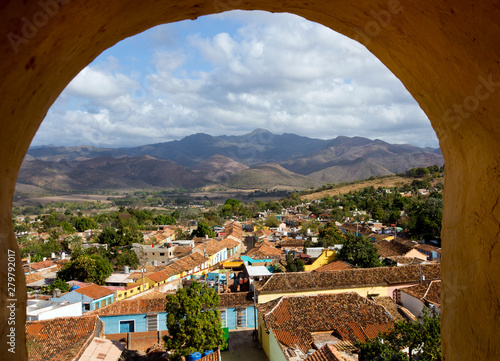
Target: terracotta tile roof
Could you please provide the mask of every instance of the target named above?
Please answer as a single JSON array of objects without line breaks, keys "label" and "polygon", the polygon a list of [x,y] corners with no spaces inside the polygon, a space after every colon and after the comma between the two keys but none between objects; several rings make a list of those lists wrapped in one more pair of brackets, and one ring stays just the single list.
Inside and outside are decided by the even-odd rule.
[{"label": "terracotta tile roof", "polygon": [[304,240],[300,239],[287,238],[278,244],[282,247],[303,247],[305,242]]},{"label": "terracotta tile roof", "polygon": [[39,281],[43,279],[44,279],[44,277],[42,273],[36,272],[35,273],[27,274],[25,276],[26,283],[27,285],[31,283]]},{"label": "terracotta tile roof", "polygon": [[114,293],[113,291],[106,288],[98,285],[96,284],[91,284],[91,285],[81,288],[74,290],[76,292],[82,294],[91,298],[95,300],[109,295]]},{"label": "terracotta tile roof", "polygon": [[286,347],[300,348],[305,354],[312,346],[313,341],[312,332],[330,332],[341,340],[354,342],[358,340],[363,341],[380,331],[384,331],[393,326],[393,320],[383,307],[355,293],[333,294],[305,296],[283,296],[276,302],[271,302],[273,308],[258,306],[259,313],[263,315],[264,325],[267,331],[271,330],[279,342]]},{"label": "terracotta tile roof", "polygon": [[[57,265],[53,262],[50,260],[47,260],[39,262],[31,263],[31,269],[37,271],[44,269],[53,267],[57,267]],[[27,265],[26,266],[29,270],[29,265]]]},{"label": "terracotta tile roof", "polygon": [[238,306],[253,306],[254,304],[253,297],[253,293],[241,292],[235,293],[227,293],[219,294],[220,299],[219,308],[226,308]]},{"label": "terracotta tile roof", "polygon": [[89,314],[96,314],[100,316],[124,315],[137,314],[161,312],[165,312],[165,306],[166,302],[165,297],[158,297],[149,299],[139,298],[135,299],[125,300],[118,301],[94,311],[89,312]]},{"label": "terracotta tile roof", "polygon": [[375,233],[370,229],[366,227],[360,225],[358,226],[355,224],[344,223],[338,228],[342,228],[354,234],[355,233],[357,232],[361,234],[366,237],[375,239],[376,240],[381,240],[386,239],[387,235]]},{"label": "terracotta tile roof", "polygon": [[260,241],[262,242],[257,242],[254,246],[254,248],[259,248],[264,245],[275,248],[276,243],[272,243],[268,241]]},{"label": "terracotta tile roof", "polygon": [[258,238],[265,237],[269,236],[273,234],[273,232],[267,229],[256,230],[255,234]]},{"label": "terracotta tile roof", "polygon": [[164,281],[168,278],[162,271],[156,271],[158,272],[147,273],[144,275],[155,282],[159,282]]},{"label": "terracotta tile roof", "polygon": [[29,321],[25,323],[28,354],[28,361],[69,361],[78,359],[85,349],[96,335],[97,337],[103,327],[102,322],[96,315],[92,316],[59,318],[39,321]]},{"label": "terracotta tile roof", "polygon": [[240,245],[241,243],[233,239],[229,238],[224,238],[221,242],[220,240],[221,245],[222,245],[228,249],[231,249]]},{"label": "terracotta tile roof", "polygon": [[242,230],[241,223],[233,221],[229,223],[224,226],[225,228],[226,238],[231,237],[240,240],[242,239]]},{"label": "terracotta tile roof", "polygon": [[189,246],[176,246],[174,249],[173,257],[179,257],[187,254],[191,252],[192,248]]},{"label": "terracotta tile roof", "polygon": [[335,261],[329,263],[314,270],[314,272],[327,272],[338,271],[346,269],[354,269],[355,267],[343,261],[339,260],[333,260]]},{"label": "terracotta tile roof", "polygon": [[412,296],[425,302],[426,301],[439,305],[441,304],[441,283],[440,279],[435,281],[425,282],[419,285],[402,289],[400,290]]},{"label": "terracotta tile roof", "polygon": [[136,299],[155,299],[162,298],[164,299],[166,295],[166,293],[152,290],[154,291],[144,292],[133,298]]},{"label": "terracotta tile roof", "polygon": [[439,254],[441,253],[441,249],[437,247],[427,244],[419,244],[414,248],[419,249],[431,252],[433,251],[439,253]]},{"label": "terracotta tile roof", "polygon": [[277,293],[281,292],[294,293],[303,291],[332,289],[353,288],[359,286],[382,286],[392,284],[401,284],[419,282],[422,274],[428,280],[433,280],[440,279],[440,264],[423,264],[395,267],[383,267],[364,269],[348,269],[335,272],[312,272],[278,273],[274,274],[266,281],[257,282],[256,286],[259,293]]},{"label": "terracotta tile roof", "polygon": [[413,264],[417,264],[425,262],[424,260],[414,257],[397,256],[393,256],[391,257],[386,257],[396,262],[402,264],[408,265]]},{"label": "terracotta tile roof", "polygon": [[282,255],[284,255],[284,251],[276,249],[275,247],[272,247],[264,244],[257,248],[254,248],[247,252],[246,255],[253,258],[261,258],[278,257]]},{"label": "terracotta tile roof", "polygon": [[182,271],[190,271],[208,261],[208,257],[203,257],[203,255],[195,252],[195,253],[190,254],[176,260],[173,263],[176,267]]},{"label": "terracotta tile roof", "polygon": [[410,252],[414,248],[407,245],[405,245],[396,241],[385,241],[383,240],[376,243],[375,242],[375,246],[378,252],[381,257],[404,256]]},{"label": "terracotta tile roof", "polygon": [[329,344],[325,344],[324,346],[305,359],[305,361],[344,361],[355,360],[352,358],[348,358],[344,356],[337,350],[335,346]]},{"label": "terracotta tile roof", "polygon": [[439,305],[441,304],[441,281],[431,281],[430,285],[424,297],[425,300],[436,304]]},{"label": "terracotta tile roof", "polygon": [[375,297],[374,296],[373,301],[382,306],[383,306],[386,311],[392,316],[395,321],[403,321],[405,320],[398,311],[398,307],[397,306],[392,299],[393,298],[380,296],[379,297]]},{"label": "terracotta tile roof", "polygon": [[208,355],[201,358],[200,361],[218,361],[222,360],[221,357],[220,352],[221,351],[217,350],[212,353]]},{"label": "terracotta tile roof", "polygon": [[142,272],[131,272],[129,276],[125,279],[127,280],[131,280],[135,282],[136,281],[140,279],[142,279]]},{"label": "terracotta tile roof", "polygon": [[196,248],[200,249],[202,252],[204,251],[206,255],[210,256],[214,255],[225,248],[225,246],[218,241],[214,239],[211,239],[206,242],[203,243],[196,246]]},{"label": "terracotta tile roof", "polygon": [[154,272],[159,271],[165,267],[166,266],[159,266],[147,265],[143,268],[145,268],[145,272]]}]

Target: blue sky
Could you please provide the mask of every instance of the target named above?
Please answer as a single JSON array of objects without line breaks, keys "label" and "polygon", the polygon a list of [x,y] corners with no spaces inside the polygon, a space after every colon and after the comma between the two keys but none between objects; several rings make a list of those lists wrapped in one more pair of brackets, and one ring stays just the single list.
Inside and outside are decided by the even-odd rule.
[{"label": "blue sky", "polygon": [[72,81],[51,108],[31,145],[91,145],[103,147],[123,147],[170,141],[201,132],[213,135],[241,135],[258,128],[267,129],[277,134],[294,133],[315,138],[330,139],[340,135],[381,139],[391,143],[405,143],[434,148],[439,146],[430,122],[418,105],[395,76],[361,45],[320,25],[290,14],[235,11],[156,27],[121,42],[104,52]]}]

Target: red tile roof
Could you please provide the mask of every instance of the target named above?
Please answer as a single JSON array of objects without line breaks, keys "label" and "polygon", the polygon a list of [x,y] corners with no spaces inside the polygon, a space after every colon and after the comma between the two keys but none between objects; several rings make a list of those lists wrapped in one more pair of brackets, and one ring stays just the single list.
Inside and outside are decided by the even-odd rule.
[{"label": "red tile roof", "polygon": [[220,361],[221,359],[220,351],[218,350],[217,350],[212,353],[208,355],[201,358],[200,361]]},{"label": "red tile roof", "polygon": [[343,356],[334,346],[329,344],[325,344],[322,348],[318,350],[311,355],[306,358],[305,361],[344,361],[353,360],[352,358],[348,358]]},{"label": "red tile roof", "polygon": [[31,264],[31,268],[38,271],[39,270],[47,268],[56,267],[57,265],[53,262],[50,260],[45,260],[45,261],[33,263]]},{"label": "red tile roof", "polygon": [[279,246],[283,248],[284,247],[303,247],[305,243],[305,241],[301,239],[286,238],[286,239],[279,243]]},{"label": "red tile roof", "polygon": [[43,279],[44,279],[44,277],[42,273],[36,272],[35,273],[27,274],[25,276],[26,283],[27,285],[31,283],[39,281]]},{"label": "red tile roof", "polygon": [[28,354],[28,361],[69,361],[78,359],[89,344],[101,331],[103,326],[102,321],[96,315],[92,316],[59,318],[40,321],[29,321],[25,323]]},{"label": "red tile roof", "polygon": [[412,265],[396,267],[383,267],[364,269],[348,269],[335,272],[307,272],[285,273],[275,273],[266,281],[257,282],[256,285],[258,292],[264,294],[280,293],[284,292],[289,293],[296,293],[304,291],[332,289],[339,289],[352,288],[362,286],[384,286],[392,284],[403,284],[419,282],[423,274],[427,280],[435,280],[440,279],[440,264],[423,264],[421,265]]},{"label": "red tile roof", "polygon": [[160,298],[156,298],[146,299],[142,298],[118,301],[94,311],[89,312],[89,314],[96,314],[100,316],[124,315],[135,314],[141,314],[151,312],[165,312],[165,308],[166,300],[164,296]]},{"label": "red tile roof", "polygon": [[227,293],[219,294],[220,299],[219,306],[221,308],[226,308],[238,306],[253,306],[254,303],[253,298],[253,292],[249,293],[245,292],[239,292],[235,293]]},{"label": "red tile roof", "polygon": [[214,239],[211,239],[206,242],[197,245],[196,248],[200,249],[203,252],[207,255],[210,256],[214,255],[219,252],[225,248],[226,248],[221,242]]},{"label": "red tile roof", "polygon": [[284,251],[276,249],[277,248],[269,246],[265,244],[257,248],[253,248],[245,254],[248,256],[254,258],[264,258],[275,257],[279,257],[282,255],[284,255]]},{"label": "red tile roof", "polygon": [[441,283],[440,279],[435,281],[425,282],[419,285],[402,289],[400,290],[418,299],[425,301],[431,302],[440,306],[441,302]]},{"label": "red tile roof", "polygon": [[427,244],[418,244],[418,245],[414,247],[417,249],[419,249],[431,252],[433,251],[438,253],[441,254],[441,249],[437,247]]},{"label": "red tile roof", "polygon": [[95,284],[91,284],[91,285],[81,288],[74,290],[76,292],[89,297],[95,300],[109,295],[114,293],[115,292],[106,288]]},{"label": "red tile roof", "polygon": [[240,245],[241,243],[233,239],[229,238],[225,238],[219,243],[228,249],[231,249]]},{"label": "red tile roof", "polygon": [[379,296],[373,298],[373,301],[379,304],[385,308],[388,313],[392,316],[395,321],[403,321],[405,320],[398,311],[398,307],[397,306],[392,299],[392,298],[385,296]]},{"label": "red tile roof", "polygon": [[396,241],[387,241],[383,240],[376,243],[375,242],[375,246],[379,254],[382,257],[405,256],[414,248]]},{"label": "red tile roof", "polygon": [[355,267],[343,261],[339,260],[333,260],[335,261],[329,263],[314,270],[314,272],[327,272],[338,271],[346,269],[354,269]]},{"label": "red tile roof", "polygon": [[396,256],[388,257],[388,258],[395,262],[402,264],[408,265],[413,264],[417,264],[425,262],[424,260],[414,257]]},{"label": "red tile roof", "polygon": [[333,294],[305,296],[286,296],[259,306],[259,314],[262,314],[266,331],[271,330],[279,342],[286,347],[300,348],[305,354],[312,347],[313,339],[311,332],[330,332],[341,340],[354,342],[358,340],[363,341],[381,331],[386,331],[393,326],[393,320],[383,307],[355,293]]}]

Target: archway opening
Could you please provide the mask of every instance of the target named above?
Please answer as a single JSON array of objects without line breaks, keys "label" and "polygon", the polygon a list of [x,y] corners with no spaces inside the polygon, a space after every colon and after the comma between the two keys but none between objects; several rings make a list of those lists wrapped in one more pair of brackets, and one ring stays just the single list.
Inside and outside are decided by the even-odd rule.
[{"label": "archway opening", "polygon": [[[498,350],[493,346],[500,333],[496,326],[497,315],[491,318],[491,309],[498,309],[498,300],[483,297],[482,289],[486,294],[495,294],[499,278],[494,262],[499,253],[497,242],[500,213],[498,191],[495,186],[500,176],[500,158],[497,152],[499,104],[497,100],[500,72],[496,60],[500,54],[498,39],[499,28],[496,3],[471,4],[467,2],[436,4],[427,3],[369,2],[324,4],[282,3],[199,3],[195,1],[170,4],[147,1],[138,6],[133,1],[117,4],[60,2],[48,8],[37,3],[22,4],[13,1],[2,4],[6,21],[2,22],[2,52],[13,56],[3,58],[1,70],[4,86],[11,91],[1,100],[0,109],[5,116],[0,139],[1,186],[0,205],[4,216],[0,220],[4,256],[9,248],[16,249],[10,218],[16,176],[30,142],[50,105],[73,77],[102,51],[122,39],[158,24],[192,18],[233,8],[255,10],[288,11],[323,24],[364,44],[400,79],[429,117],[439,137],[447,163],[446,206],[443,232],[446,254],[443,264],[444,297],[443,344],[445,358],[489,359],[498,356]],[[26,297],[21,294],[16,307],[22,324]],[[2,318],[8,320],[6,301],[1,299]],[[18,327],[15,331],[19,343],[24,341],[24,332]],[[24,293],[24,282],[17,276],[15,283],[20,291]],[[25,349],[20,347],[17,359],[25,358]],[[7,280],[7,270],[2,270],[2,277]],[[469,311],[473,307],[476,311],[473,316]]]}]

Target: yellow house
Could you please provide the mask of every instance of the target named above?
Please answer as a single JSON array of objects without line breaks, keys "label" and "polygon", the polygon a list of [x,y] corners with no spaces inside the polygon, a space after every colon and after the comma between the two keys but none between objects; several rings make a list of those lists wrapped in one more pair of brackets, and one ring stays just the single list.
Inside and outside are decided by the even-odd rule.
[{"label": "yellow house", "polygon": [[322,294],[331,294],[347,292],[355,292],[362,296],[376,295],[393,297],[394,291],[399,288],[419,284],[422,279],[430,281],[440,279],[440,264],[423,264],[394,267],[383,267],[364,269],[348,269],[332,272],[308,272],[286,273],[275,273],[268,280],[256,282],[257,303],[265,303],[283,296]]},{"label": "yellow house", "polygon": [[312,271],[316,269],[329,263],[334,261],[336,256],[336,252],[333,250],[328,249],[324,249],[319,257],[310,265],[305,265],[305,271]]}]

